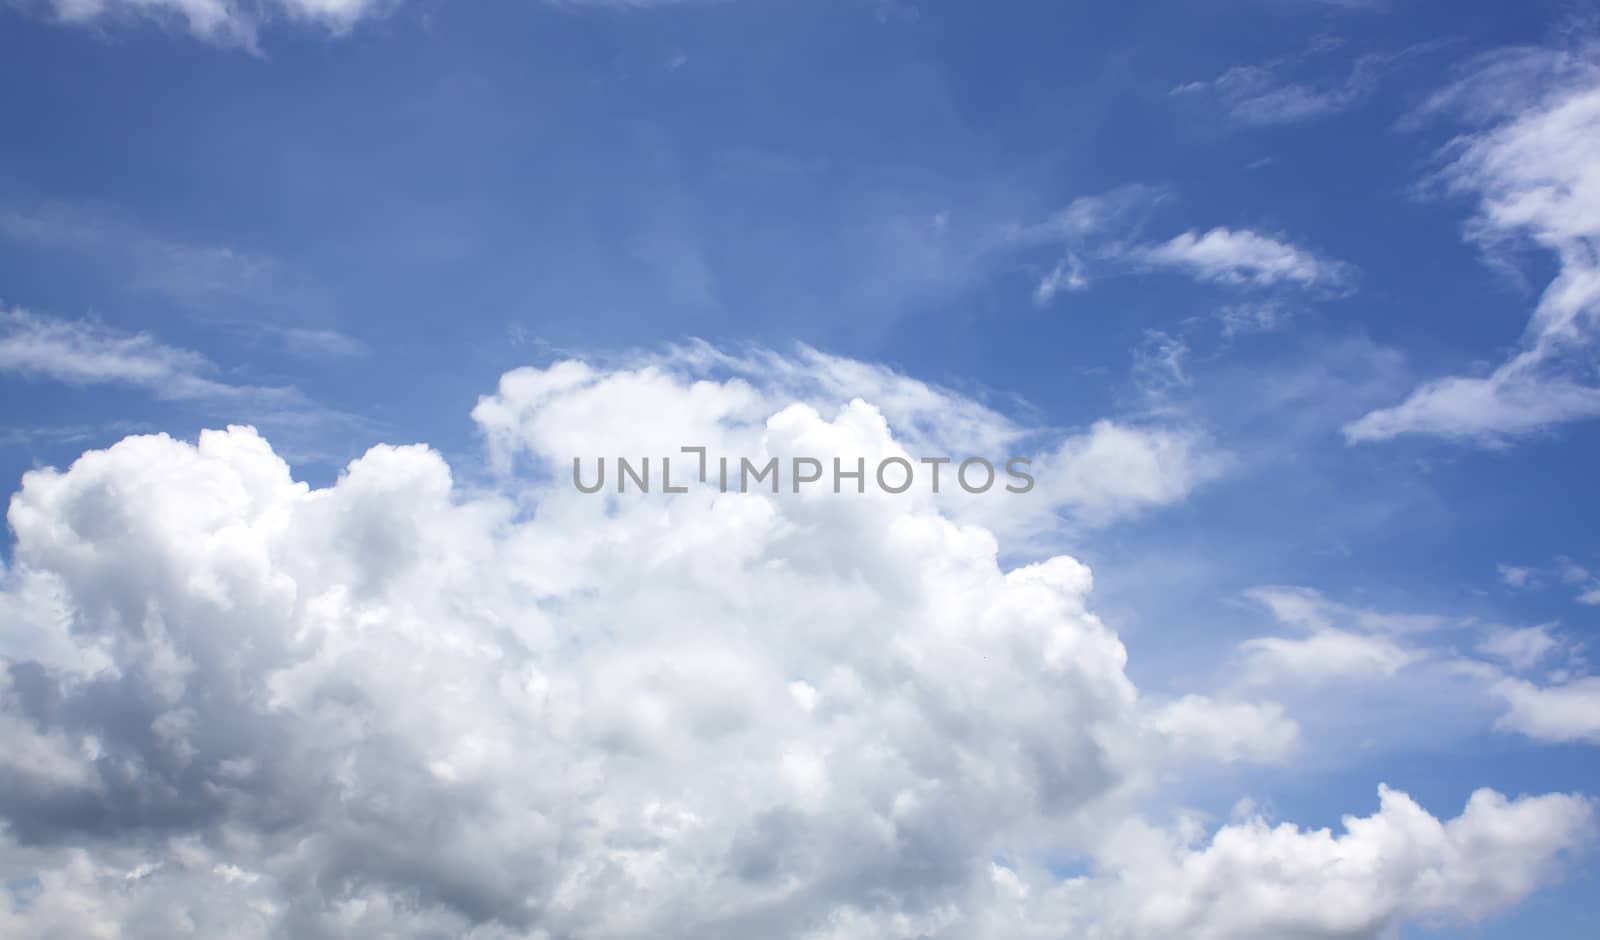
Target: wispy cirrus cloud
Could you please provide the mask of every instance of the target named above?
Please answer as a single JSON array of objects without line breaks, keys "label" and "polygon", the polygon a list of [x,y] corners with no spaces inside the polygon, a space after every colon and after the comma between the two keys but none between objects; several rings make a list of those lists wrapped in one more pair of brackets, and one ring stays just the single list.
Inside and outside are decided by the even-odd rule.
[{"label": "wispy cirrus cloud", "polygon": [[1551,253],[1560,265],[1523,330],[1518,352],[1486,374],[1446,376],[1423,384],[1401,403],[1373,411],[1344,427],[1345,435],[1353,443],[1388,440],[1403,435],[1429,435],[1493,446],[1567,422],[1600,416],[1600,375],[1593,354],[1600,341],[1600,153],[1592,143],[1600,137],[1600,42],[1567,49],[1517,49],[1480,59],[1471,74],[1435,98],[1428,111],[1456,115],[1480,127],[1446,145],[1444,166],[1434,180],[1445,192],[1474,198],[1478,209],[1465,233],[1502,265],[1510,251],[1530,247]]},{"label": "wispy cirrus cloud", "polygon": [[1225,339],[1248,334],[1276,332],[1285,328],[1294,319],[1294,312],[1283,303],[1269,300],[1228,304],[1216,311],[1215,318]]},{"label": "wispy cirrus cloud", "polygon": [[[158,401],[180,404],[186,412],[217,417],[228,422],[246,422],[280,431],[296,458],[323,464],[346,459],[351,437],[364,438],[380,431],[381,423],[316,401],[295,386],[240,381],[209,357],[196,350],[167,343],[146,331],[126,330],[96,319],[67,319],[18,307],[0,308],[0,376],[24,382],[55,383],[69,387],[132,390]],[[304,341],[324,347],[318,356],[363,355],[364,351],[315,334]],[[23,428],[17,441],[28,444],[52,438],[41,430]],[[96,435],[127,423],[122,418],[109,417],[97,425]]]},{"label": "wispy cirrus cloud", "polygon": [[1344,63],[1333,61],[1346,45],[1340,40],[1325,37],[1301,52],[1257,64],[1233,66],[1211,79],[1186,82],[1173,87],[1171,96],[1207,98],[1215,102],[1234,121],[1242,125],[1261,126],[1296,124],[1346,111],[1366,100],[1377,90],[1385,73],[1402,60],[1438,48],[1446,42],[1421,43],[1397,52],[1361,54]]},{"label": "wispy cirrus cloud", "polygon": [[[31,249],[86,261],[133,291],[155,295],[214,325],[223,326],[293,355],[312,358],[353,357],[371,352],[364,342],[308,318],[308,311],[322,307],[305,278],[272,256],[224,244],[207,244],[171,237],[154,231],[123,214],[103,207],[52,201],[30,207],[0,206],[0,237]],[[292,308],[299,324],[279,322],[279,307]]]},{"label": "wispy cirrus cloud", "polygon": [[[1170,271],[1207,283],[1259,291],[1277,288],[1327,294],[1347,292],[1358,280],[1355,266],[1324,256],[1281,235],[1241,227],[1215,226],[1205,230],[1190,229],[1159,241],[1145,235],[1151,214],[1174,197],[1168,189],[1147,185],[1128,185],[1100,195],[1081,197],[1044,222],[1014,229],[1008,242],[1013,249],[1049,245],[1062,252],[1059,260],[1036,282],[1034,302],[1046,305],[1062,293],[1087,290],[1097,277],[1141,271]],[[1275,312],[1262,308],[1235,316],[1234,325],[1242,331],[1252,322],[1265,328],[1278,321]]]},{"label": "wispy cirrus cloud", "polygon": [[1341,79],[1316,83],[1287,80],[1279,73],[1284,60],[1268,65],[1234,66],[1212,80],[1188,82],[1173,88],[1171,94],[1178,96],[1207,95],[1215,99],[1234,120],[1242,124],[1262,126],[1295,123],[1345,110],[1366,97],[1376,87],[1380,58],[1364,55],[1356,61]]},{"label": "wispy cirrus cloud", "polygon": [[109,266],[121,274],[133,288],[155,292],[187,305],[206,305],[263,291],[282,282],[286,272],[270,257],[226,245],[206,245],[170,238],[153,232],[118,213],[106,209],[54,201],[25,208],[10,206],[0,208],[0,236],[34,248],[83,256]]},{"label": "wispy cirrus cloud", "polygon": [[1092,267],[1119,251],[1118,243],[1134,236],[1154,210],[1173,197],[1166,188],[1145,184],[1127,184],[1100,194],[1081,196],[1042,222],[1014,228],[1003,242],[1011,250],[1047,244],[1061,252],[1061,256],[1037,282],[1033,297],[1036,304],[1047,305],[1061,293],[1081,291],[1090,287]]},{"label": "wispy cirrus cloud", "polygon": [[162,399],[234,399],[247,398],[290,403],[298,398],[293,389],[231,384],[217,377],[219,370],[210,360],[195,351],[163,344],[146,333],[121,331],[98,321],[61,319],[19,308],[0,311],[0,372],[76,385],[123,385],[142,389]]}]

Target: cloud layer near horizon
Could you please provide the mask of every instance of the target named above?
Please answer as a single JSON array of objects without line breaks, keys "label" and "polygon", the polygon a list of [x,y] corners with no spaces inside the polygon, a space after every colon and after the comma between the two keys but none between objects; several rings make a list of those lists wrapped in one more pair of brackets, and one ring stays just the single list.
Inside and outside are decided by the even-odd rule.
[{"label": "cloud layer near horizon", "polygon": [[[499,475],[469,486],[428,446],[376,446],[327,488],[306,487],[255,430],[206,431],[194,444],[148,435],[85,454],[69,469],[30,472],[9,507],[16,559],[0,591],[1,932],[43,937],[702,937],[929,938],[1382,937],[1404,919],[1475,919],[1512,904],[1558,872],[1562,856],[1586,843],[1593,812],[1584,797],[1475,795],[1459,817],[1443,822],[1397,791],[1338,834],[1249,818],[1212,832],[1139,813],[1164,767],[1282,760],[1300,745],[1297,726],[1274,704],[1196,693],[1171,702],[1142,696],[1127,676],[1125,646],[1089,609],[1090,571],[1066,555],[1007,568],[996,532],[1033,533],[1006,496],[959,500],[844,493],[584,497],[552,470],[578,454],[663,453],[689,441],[734,453],[991,453],[1032,441],[1062,483],[1039,485],[1030,511],[1088,525],[1183,498],[1207,455],[1189,431],[1109,424],[1062,436],[1019,427],[977,402],[876,366],[814,354],[733,356],[701,346],[623,365],[573,361],[510,373],[474,412]],[[1063,879],[1052,866],[1078,858],[1091,874]]]}]

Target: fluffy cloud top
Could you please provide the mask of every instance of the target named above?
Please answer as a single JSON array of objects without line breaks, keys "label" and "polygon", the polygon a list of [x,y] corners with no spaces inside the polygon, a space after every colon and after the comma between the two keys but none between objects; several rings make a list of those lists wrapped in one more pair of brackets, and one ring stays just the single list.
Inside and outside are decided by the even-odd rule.
[{"label": "fluffy cloud top", "polygon": [[[1027,496],[970,496],[948,482],[934,502],[954,519],[981,524],[1002,536],[1031,536],[1058,526],[1060,517],[1078,525],[1098,525],[1179,501],[1226,470],[1228,457],[1211,446],[1202,431],[1179,425],[1131,425],[1104,419],[1075,434],[1025,427],[969,397],[902,376],[884,367],[801,348],[793,357],[759,350],[737,356],[699,343],[605,370],[575,360],[544,369],[520,369],[503,376],[497,394],[483,399],[473,414],[488,439],[493,463],[504,471],[524,457],[556,474],[569,475],[571,457],[671,455],[685,445],[706,446],[709,454],[744,455],[761,463],[773,456],[866,457],[870,464],[887,457],[903,458],[984,456],[999,465],[1012,456],[1028,455],[1037,487]],[[670,413],[674,419],[630,430],[631,453],[620,449],[606,415]],[[808,430],[819,414],[835,414],[845,448]],[[929,496],[920,486],[914,496]]]},{"label": "fluffy cloud top", "polygon": [[1490,791],[1475,792],[1461,816],[1441,823],[1405,794],[1382,788],[1378,813],[1364,818],[1345,817],[1343,834],[1254,820],[1222,828],[1204,847],[1175,846],[1163,839],[1142,840],[1131,833],[1124,843],[1125,863],[1138,877],[1123,877],[1129,929],[1105,935],[1185,936],[1205,939],[1242,937],[1388,937],[1397,918],[1469,918],[1483,915],[1527,894],[1548,862],[1545,847],[1588,825],[1589,811],[1583,802],[1562,795],[1512,801]]},{"label": "fluffy cloud top", "polygon": [[[142,436],[26,477],[7,515],[17,543],[0,595],[0,934],[43,937],[665,937],[1169,937],[1381,936],[1406,917],[1478,917],[1521,899],[1586,838],[1592,810],[1581,797],[1476,795],[1460,818],[1443,823],[1397,792],[1341,835],[1254,822],[1224,827],[1210,838],[1140,820],[1129,803],[1163,763],[1279,759],[1295,737],[1277,708],[1194,695],[1166,705],[1145,702],[1127,676],[1124,645],[1089,609],[1090,571],[1068,556],[1003,568],[995,535],[965,505],[879,494],[725,494],[703,485],[681,496],[585,496],[543,470],[576,452],[642,453],[681,442],[873,454],[943,443],[1007,440],[982,406],[871,366],[823,357],[764,357],[761,381],[738,374],[752,363],[701,348],[654,363],[612,367],[574,362],[510,373],[475,412],[501,468],[491,484],[467,485],[427,446],[376,446],[327,488],[308,488],[255,430],[206,431],[193,443]],[[779,387],[865,394],[823,407],[781,397]],[[1062,857],[1085,858],[1095,874],[1063,880],[1049,865]],[[930,408],[952,421],[917,429]],[[1088,444],[1062,461],[1100,459]]]}]

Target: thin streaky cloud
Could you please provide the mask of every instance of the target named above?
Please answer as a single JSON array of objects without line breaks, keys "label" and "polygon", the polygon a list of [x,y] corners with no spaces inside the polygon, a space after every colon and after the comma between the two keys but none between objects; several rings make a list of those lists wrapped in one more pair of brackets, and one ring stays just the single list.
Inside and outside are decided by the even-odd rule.
[{"label": "thin streaky cloud", "polygon": [[143,332],[124,332],[93,320],[66,320],[17,308],[0,313],[0,372],[75,385],[117,384],[141,388],[161,398],[181,399],[254,397],[283,400],[295,397],[288,388],[231,385],[215,377],[219,369],[198,352],[164,344]]},{"label": "thin streaky cloud", "polygon": [[124,275],[130,287],[151,291],[189,305],[209,305],[216,301],[261,292],[281,282],[286,272],[273,258],[227,245],[198,244],[159,235],[112,210],[53,201],[29,209],[10,207],[0,209],[0,236],[39,249],[79,255],[110,265]]},{"label": "thin streaky cloud", "polygon": [[1429,435],[1489,446],[1506,446],[1517,439],[1566,423],[1600,416],[1600,381],[1592,356],[1600,338],[1600,152],[1592,145],[1600,136],[1600,42],[1564,50],[1518,50],[1485,58],[1477,71],[1437,97],[1432,107],[1487,126],[1452,141],[1445,150],[1447,162],[1435,180],[1448,193],[1474,198],[1478,209],[1465,234],[1472,243],[1498,251],[1532,248],[1554,255],[1560,266],[1554,279],[1547,285],[1523,331],[1518,352],[1486,374],[1445,376],[1420,386],[1403,402],[1371,412],[1344,427],[1351,443],[1382,441],[1404,435]]},{"label": "thin streaky cloud", "polygon": [[1204,97],[1215,101],[1237,124],[1260,127],[1296,124],[1346,111],[1368,100],[1378,89],[1387,72],[1403,60],[1437,50],[1454,42],[1448,39],[1416,44],[1396,52],[1362,53],[1344,65],[1329,62],[1346,44],[1336,39],[1322,39],[1301,52],[1257,64],[1232,66],[1212,79],[1183,82],[1169,91],[1174,97]]}]

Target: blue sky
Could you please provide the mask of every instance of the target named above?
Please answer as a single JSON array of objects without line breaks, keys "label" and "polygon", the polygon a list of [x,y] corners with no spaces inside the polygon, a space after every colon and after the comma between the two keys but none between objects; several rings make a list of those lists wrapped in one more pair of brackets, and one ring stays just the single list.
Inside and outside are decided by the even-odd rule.
[{"label": "blue sky", "polygon": [[[1370,813],[1381,781],[1448,819],[1481,787],[1518,794],[1595,793],[1600,696],[1586,653],[1600,635],[1600,543],[1597,237],[1597,19],[1580,3],[1229,0],[1151,5],[919,2],[223,3],[21,2],[0,9],[0,406],[0,471],[10,482],[137,434],[253,424],[302,481],[328,488],[372,445],[427,442],[468,488],[508,487],[483,455],[494,427],[468,417],[508,370],[574,358],[619,375],[648,359],[694,374],[665,350],[701,340],[731,356],[831,357],[885,366],[1069,448],[1104,421],[1180,448],[1154,452],[1150,490],[1118,490],[1127,468],[1082,469],[1106,495],[1062,498],[998,543],[1006,567],[1066,552],[1094,569],[1093,609],[1128,648],[1127,677],[1155,701],[1189,694],[1279,702],[1300,728],[1293,757],[1174,772],[1140,810],[1154,818],[1191,808],[1218,826],[1244,797],[1308,828]],[[1597,929],[1587,837],[1539,892],[1482,920],[1393,912],[1331,936],[1588,937]],[[5,556],[12,598],[33,557],[15,518]],[[1355,658],[1345,671],[1320,648],[1273,646],[1326,634]],[[48,866],[32,857],[8,863],[20,885]],[[11,606],[14,635],[36,628]]]}]

